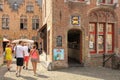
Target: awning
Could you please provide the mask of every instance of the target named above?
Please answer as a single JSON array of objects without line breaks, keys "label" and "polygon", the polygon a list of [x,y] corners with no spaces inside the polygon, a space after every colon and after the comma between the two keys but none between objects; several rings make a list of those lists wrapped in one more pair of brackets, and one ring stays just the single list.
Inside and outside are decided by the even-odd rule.
[{"label": "awning", "polygon": [[47,26],[47,24],[43,25],[38,31],[39,32],[43,32],[43,31]]},{"label": "awning", "polygon": [[29,39],[16,39],[18,40],[13,40],[12,43],[19,43],[19,41],[22,41],[28,43],[34,43],[34,41]]}]

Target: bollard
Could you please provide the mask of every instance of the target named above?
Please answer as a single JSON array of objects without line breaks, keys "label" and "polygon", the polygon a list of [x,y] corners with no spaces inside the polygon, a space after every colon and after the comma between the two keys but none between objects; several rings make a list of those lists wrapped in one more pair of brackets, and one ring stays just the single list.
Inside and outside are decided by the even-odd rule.
[{"label": "bollard", "polygon": [[52,71],[53,66],[52,68],[52,62],[49,62],[47,65],[47,69],[48,71]]}]

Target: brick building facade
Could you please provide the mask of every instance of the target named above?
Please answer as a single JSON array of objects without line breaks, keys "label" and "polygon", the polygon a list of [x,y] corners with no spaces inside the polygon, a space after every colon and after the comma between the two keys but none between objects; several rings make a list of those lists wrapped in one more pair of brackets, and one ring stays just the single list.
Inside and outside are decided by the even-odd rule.
[{"label": "brick building facade", "polygon": [[[118,0],[43,0],[42,5],[42,17],[43,25],[39,30],[40,36],[41,36],[43,51],[42,57],[46,63],[51,63],[53,69],[58,68],[65,67],[69,67],[71,62],[73,59],[81,64],[84,64],[84,66],[102,66],[103,58],[103,54],[105,54],[108,56],[114,53],[116,49],[120,48],[119,38],[120,39],[119,33],[120,33],[119,29],[120,23],[120,17],[119,12],[120,6],[119,8],[120,1]],[[110,66],[110,64],[111,60],[109,60],[106,65],[106,66]]]},{"label": "brick building facade", "polygon": [[[24,38],[32,39],[36,41],[38,40],[38,36],[37,31],[40,27],[42,25],[41,8],[41,0],[0,0],[0,37],[1,41],[0,45],[2,50],[2,39],[5,38],[6,38],[12,41],[13,40],[17,39]],[[1,52],[3,51],[1,50],[0,50]]]}]

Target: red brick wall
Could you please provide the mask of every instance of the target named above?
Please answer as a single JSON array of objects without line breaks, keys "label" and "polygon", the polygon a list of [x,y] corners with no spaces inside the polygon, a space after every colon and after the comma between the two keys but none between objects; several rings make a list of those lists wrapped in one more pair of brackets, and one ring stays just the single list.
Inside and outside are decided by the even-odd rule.
[{"label": "red brick wall", "polygon": [[[34,9],[34,13],[26,13],[26,5],[27,5],[29,0],[25,0],[19,7],[18,11],[13,11],[11,7],[10,6],[6,0],[3,7],[4,10],[0,12],[0,17],[2,18],[2,15],[5,14],[9,15],[9,20],[10,18],[9,24],[9,28],[11,29],[7,30],[2,30],[4,29],[0,28],[0,32],[1,36],[6,35],[4,34],[5,32],[8,37],[8,39],[16,39],[20,38],[20,36],[24,35],[28,37],[30,39],[32,39],[32,36],[36,36],[37,34],[37,30],[32,30],[32,16],[37,15],[39,16],[40,22],[39,20],[40,26],[42,25],[41,14],[41,9],[38,5],[36,1],[37,0],[32,0],[31,2],[33,3]],[[22,15],[26,15],[27,17],[27,21],[28,19],[27,24],[27,28],[29,29],[25,30],[20,30],[20,16]],[[1,18],[0,20],[0,24],[2,27],[2,20]]]}]

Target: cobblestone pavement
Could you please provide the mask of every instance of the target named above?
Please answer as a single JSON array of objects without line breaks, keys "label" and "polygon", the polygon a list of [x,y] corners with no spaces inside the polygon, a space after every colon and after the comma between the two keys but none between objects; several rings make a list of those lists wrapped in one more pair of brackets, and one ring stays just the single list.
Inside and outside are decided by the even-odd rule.
[{"label": "cobblestone pavement", "polygon": [[22,70],[22,73],[20,77],[16,77],[15,72],[16,67],[15,62],[15,60],[11,66],[11,71],[9,71],[11,72],[7,71],[6,65],[2,66],[0,69],[0,80],[120,80],[120,70],[114,70],[107,68],[99,67],[95,68],[91,67],[73,67],[65,69],[61,69],[53,71],[47,71],[39,62],[38,66],[37,71],[38,76],[37,77],[33,75],[32,67],[31,66],[31,61],[29,64],[29,69],[27,70]]}]

